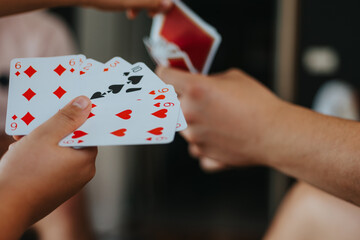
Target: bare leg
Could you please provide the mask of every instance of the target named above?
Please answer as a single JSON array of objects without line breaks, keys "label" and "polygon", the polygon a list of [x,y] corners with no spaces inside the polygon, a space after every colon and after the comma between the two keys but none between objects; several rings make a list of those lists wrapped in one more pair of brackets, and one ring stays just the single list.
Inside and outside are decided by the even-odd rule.
[{"label": "bare leg", "polygon": [[87,209],[85,196],[83,191],[82,191],[70,199],[59,207],[53,212],[49,215],[34,225],[38,233],[41,240],[91,240],[95,239],[87,213]]},{"label": "bare leg", "polygon": [[285,198],[264,239],[267,240],[325,240],[336,240],[340,239],[345,240],[355,240],[359,239],[360,233],[360,208],[317,189],[305,183],[297,183],[290,191]]}]

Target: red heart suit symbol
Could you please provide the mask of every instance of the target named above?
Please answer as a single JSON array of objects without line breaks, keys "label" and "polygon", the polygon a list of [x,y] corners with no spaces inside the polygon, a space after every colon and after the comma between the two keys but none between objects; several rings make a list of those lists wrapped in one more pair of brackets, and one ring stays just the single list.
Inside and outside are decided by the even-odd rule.
[{"label": "red heart suit symbol", "polygon": [[82,75],[86,73],[84,71],[80,71],[80,75]]},{"label": "red heart suit symbol", "polygon": [[165,99],[165,95],[160,95],[156,97],[155,96],[154,100],[161,100]]},{"label": "red heart suit symbol", "polygon": [[131,116],[132,110],[128,109],[129,110],[125,110],[115,115],[123,119],[127,120],[131,118]]},{"label": "red heart suit symbol", "polygon": [[160,102],[153,105],[156,107],[160,107]]},{"label": "red heart suit symbol", "polygon": [[94,116],[95,116],[95,113],[94,115],[91,111],[88,117],[88,119]]},{"label": "red heart suit symbol", "polygon": [[126,133],[127,129],[120,129],[115,131],[110,133],[112,134],[119,137],[125,136],[125,131]]},{"label": "red heart suit symbol", "polygon": [[162,109],[158,111],[157,111],[151,114],[159,118],[165,118],[167,117],[166,113],[169,111],[166,109]]},{"label": "red heart suit symbol", "polygon": [[149,93],[149,94],[154,95],[155,95],[155,91],[154,90],[150,92]]},{"label": "red heart suit symbol", "polygon": [[153,139],[150,137],[145,139],[148,141],[151,141]]},{"label": "red heart suit symbol", "polygon": [[88,133],[78,130],[76,131],[74,131],[73,134],[72,138],[74,139],[82,137],[88,134]]},{"label": "red heart suit symbol", "polygon": [[163,127],[159,127],[148,131],[150,133],[154,135],[161,135],[164,128]]}]

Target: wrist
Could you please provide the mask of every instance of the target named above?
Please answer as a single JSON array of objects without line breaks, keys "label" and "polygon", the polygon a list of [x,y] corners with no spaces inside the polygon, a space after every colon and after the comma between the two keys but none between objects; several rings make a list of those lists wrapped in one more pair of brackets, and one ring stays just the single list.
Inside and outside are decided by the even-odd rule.
[{"label": "wrist", "polygon": [[282,153],[286,150],[284,145],[287,141],[290,136],[291,138],[292,118],[297,114],[297,106],[287,102],[280,99],[277,99],[276,103],[275,103],[270,107],[264,116],[265,123],[262,124],[263,128],[260,128],[260,145],[256,152],[259,165],[276,168],[277,163],[282,157]]}]

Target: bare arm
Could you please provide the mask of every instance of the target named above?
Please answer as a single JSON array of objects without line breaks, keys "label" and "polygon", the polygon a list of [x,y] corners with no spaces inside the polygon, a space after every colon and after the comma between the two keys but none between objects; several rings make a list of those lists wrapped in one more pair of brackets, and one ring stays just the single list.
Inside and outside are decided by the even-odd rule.
[{"label": "bare arm", "polygon": [[19,239],[22,233],[29,227],[37,221],[45,216],[81,189],[95,174],[95,159],[97,152],[97,148],[85,148],[77,150],[58,146],[59,141],[84,123],[91,110],[90,100],[84,97],[81,97],[67,105],[49,120],[28,135],[22,138],[17,142],[11,145],[8,152],[3,156],[0,162],[0,240],[12,240]]},{"label": "bare arm", "polygon": [[0,0],[0,16],[12,15],[13,14],[30,11],[38,9],[67,6],[76,5],[76,0],[10,0],[12,1],[4,0]]},{"label": "bare arm", "polygon": [[307,109],[293,105],[288,104],[279,116],[279,120],[274,123],[275,132],[266,144],[264,152],[268,152],[267,161],[269,165],[287,174],[310,183],[332,194],[354,203],[360,206],[360,123],[353,121],[322,115]]},{"label": "bare arm", "polygon": [[189,149],[191,154],[199,158],[204,168],[221,168],[252,165],[264,165],[272,167],[294,177],[308,182],[330,193],[360,206],[360,123],[322,115],[301,107],[282,101],[254,79],[239,70],[233,70],[212,76],[205,76],[190,74],[174,69],[160,68],[157,73],[165,82],[172,84],[179,93],[184,114],[189,126],[182,134],[189,143]]},{"label": "bare arm", "polygon": [[55,7],[72,6],[76,6],[93,7],[105,10],[119,11],[122,10],[133,10],[146,9],[151,12],[164,11],[171,7],[172,3],[171,0],[10,0],[0,0],[0,17],[13,14],[39,9]]}]

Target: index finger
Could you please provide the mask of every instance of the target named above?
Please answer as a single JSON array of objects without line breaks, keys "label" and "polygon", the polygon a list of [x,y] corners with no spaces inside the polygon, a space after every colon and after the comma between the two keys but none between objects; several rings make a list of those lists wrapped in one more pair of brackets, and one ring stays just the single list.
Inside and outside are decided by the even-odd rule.
[{"label": "index finger", "polygon": [[173,5],[172,0],[135,0],[137,1],[131,0],[122,0],[124,1],[123,4],[125,8],[131,8],[138,9],[145,8],[154,10],[165,11],[169,9]]},{"label": "index finger", "polygon": [[25,136],[21,135],[14,135],[13,138],[14,140],[18,141]]},{"label": "index finger", "polygon": [[160,66],[156,68],[156,73],[160,78],[163,81],[167,84],[173,85],[176,91],[179,95],[186,93],[188,86],[190,83],[196,81],[199,77],[200,79],[201,75],[194,74],[181,70],[180,70],[173,68],[169,68],[161,66]]}]

